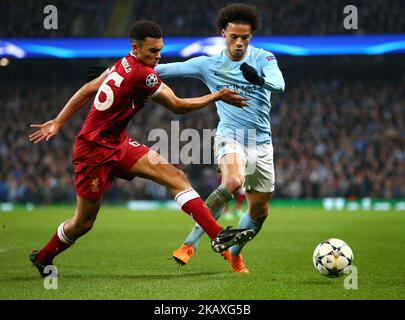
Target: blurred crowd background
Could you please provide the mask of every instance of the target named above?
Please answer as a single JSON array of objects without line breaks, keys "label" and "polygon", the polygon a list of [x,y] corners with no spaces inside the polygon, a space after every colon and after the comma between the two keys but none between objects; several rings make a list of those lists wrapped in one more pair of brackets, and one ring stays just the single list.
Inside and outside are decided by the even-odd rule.
[{"label": "blurred crowd background", "polygon": [[[405,93],[404,58],[393,55],[381,57],[278,57],[278,62],[286,80],[286,92],[272,95],[271,115],[276,175],[275,198],[363,197],[382,198],[405,198]],[[41,123],[56,116],[70,97],[84,82],[86,68],[96,63],[108,65],[114,60],[12,60],[8,68],[0,68],[0,201],[45,203],[74,201],[72,149],[75,136],[79,131],[91,104],[79,111],[69,122],[57,138],[34,146],[28,140],[30,123]],[[81,1],[51,1],[58,7],[60,30],[45,31],[42,27],[43,14],[32,15],[36,8],[50,4],[46,1],[26,1],[23,6],[12,5],[13,1],[5,0],[0,2],[0,37],[87,37],[124,36],[126,27],[131,21],[143,18],[155,20],[161,24],[166,36],[213,36],[217,34],[214,24],[216,10],[230,1],[127,1],[123,0]],[[293,0],[287,1],[275,0],[271,1],[249,1],[260,9],[264,25],[257,33],[263,35],[310,34],[347,34],[341,23],[345,1],[309,1]],[[214,105],[193,113],[177,116],[150,101],[130,124],[128,131],[133,138],[150,146],[156,142],[148,140],[148,134],[155,128],[165,129],[170,137],[171,121],[179,121],[180,129],[215,129],[218,119]],[[405,1],[350,1],[359,6],[359,30],[350,32],[371,34],[405,32],[405,19],[401,18]],[[117,179],[112,188],[105,196],[106,201],[114,202],[132,199],[171,199],[165,187],[137,177],[130,183]],[[177,166],[186,172],[196,190],[205,198],[220,182],[215,165],[181,164]],[[208,89],[198,80],[175,79],[167,82],[179,97],[191,97],[208,93]]]},{"label": "blurred crowd background", "polygon": [[[278,61],[286,79],[286,92],[281,94],[273,94],[271,115],[276,175],[276,198],[361,197],[386,198],[405,198],[405,124],[404,120],[405,92],[405,77],[397,71],[403,63],[395,62],[388,69],[382,61],[358,62],[355,58],[337,62],[327,58],[322,61],[306,60],[286,61],[282,58]],[[71,157],[74,138],[80,129],[90,105],[79,111],[64,128],[61,135],[47,143],[32,145],[28,140],[30,123],[41,123],[55,116],[74,92],[83,84],[86,68],[92,61],[40,61],[33,62],[26,61],[13,64],[16,71],[23,69],[25,73],[14,73],[11,66],[7,72],[14,75],[7,83],[2,79],[0,102],[1,123],[0,132],[0,201],[64,202],[74,199],[73,176]],[[156,128],[165,129],[170,138],[172,121],[178,121],[181,130],[192,128],[199,130],[202,142],[202,129],[215,129],[218,119],[214,105],[190,114],[176,115],[162,107],[150,102],[135,116],[128,129],[130,135],[140,142],[152,147],[157,141],[148,140],[149,133]],[[112,189],[105,196],[106,201],[122,201],[128,199],[170,199],[167,189],[147,180],[137,178],[130,183],[117,179]],[[220,180],[215,165],[191,164],[176,165],[186,172],[195,187],[205,198]],[[198,80],[175,79],[167,82],[181,98],[208,94],[208,89]],[[201,144],[201,164],[203,152],[212,147]],[[187,143],[181,141],[180,148]]]}]

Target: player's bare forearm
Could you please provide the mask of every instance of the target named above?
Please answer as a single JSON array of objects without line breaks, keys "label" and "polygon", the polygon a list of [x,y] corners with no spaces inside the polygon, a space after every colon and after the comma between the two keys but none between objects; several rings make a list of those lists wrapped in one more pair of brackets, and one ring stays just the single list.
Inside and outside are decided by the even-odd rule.
[{"label": "player's bare forearm", "polygon": [[210,104],[219,100],[222,100],[231,104],[237,107],[241,107],[248,106],[246,102],[247,98],[242,97],[235,91],[228,89],[222,89],[221,91],[209,94],[204,96],[193,98],[186,98],[182,99],[177,97],[169,87],[163,84],[162,91],[158,95],[153,98],[154,101],[168,108],[172,111],[177,114],[181,114],[186,113],[200,109]]},{"label": "player's bare forearm", "polygon": [[179,99],[177,107],[178,109],[178,113],[182,114],[183,113],[187,113],[196,110],[200,109],[216,101],[221,100],[230,104],[236,107],[241,108],[248,106],[249,105],[245,102],[250,99],[240,96],[238,92],[225,88],[217,92],[206,95],[201,97],[191,98]]},{"label": "player's bare forearm", "polygon": [[193,98],[185,98],[183,99],[177,98],[176,105],[176,114],[182,114],[187,113],[198,110],[205,107],[210,104],[220,100],[220,96],[219,92],[215,92],[204,96]]},{"label": "player's bare forearm", "polygon": [[153,98],[152,100],[161,105],[165,106],[173,112],[177,114],[181,114],[189,112],[200,109],[213,102],[219,100],[219,92],[216,93],[196,98],[181,99],[177,97],[171,89],[167,85],[163,84],[163,87],[160,93]]}]

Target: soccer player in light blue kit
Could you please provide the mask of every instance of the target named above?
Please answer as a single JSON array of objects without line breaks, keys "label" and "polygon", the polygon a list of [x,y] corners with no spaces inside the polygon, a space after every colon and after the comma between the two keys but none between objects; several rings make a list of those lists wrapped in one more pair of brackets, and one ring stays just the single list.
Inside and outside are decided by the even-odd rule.
[{"label": "soccer player in light blue kit", "polygon": [[[200,79],[207,85],[211,92],[215,92],[226,86],[240,92],[242,96],[249,98],[249,108],[237,109],[222,101],[216,102],[217,110],[220,119],[216,133],[214,149],[222,179],[221,185],[211,193],[205,203],[217,220],[227,203],[238,189],[244,186],[247,192],[248,211],[239,220],[239,228],[255,229],[257,235],[268,214],[269,204],[274,188],[275,180],[270,119],[270,100],[271,92],[283,92],[285,85],[284,80],[274,55],[267,51],[249,46],[253,33],[260,25],[260,19],[255,7],[243,4],[233,4],[220,9],[217,18],[217,27],[226,41],[226,49],[219,54],[211,57],[201,56],[186,61],[159,65],[155,69],[162,79],[174,77],[192,77]],[[194,254],[198,241],[204,232],[197,223],[181,246],[173,252],[173,259],[181,265],[185,265]],[[231,263],[233,272],[248,273],[241,254],[242,246],[236,245],[221,254]]]}]

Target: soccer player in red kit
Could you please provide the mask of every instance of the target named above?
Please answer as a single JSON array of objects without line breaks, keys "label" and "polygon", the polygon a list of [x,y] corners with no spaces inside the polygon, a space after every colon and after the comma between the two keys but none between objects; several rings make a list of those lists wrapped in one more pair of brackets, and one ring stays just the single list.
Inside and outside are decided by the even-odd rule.
[{"label": "soccer player in red kit", "polygon": [[74,216],[62,223],[47,244],[39,251],[34,250],[30,255],[30,259],[42,276],[46,276],[44,270],[47,265],[53,265],[53,258],[72,245],[77,239],[85,234],[92,228],[99,210],[103,193],[110,188],[114,177],[118,177],[130,180],[137,176],[150,179],[169,188],[182,210],[189,214],[202,227],[212,240],[211,245],[214,251],[219,252],[237,243],[245,243],[254,237],[255,233],[252,229],[223,229],[218,225],[200,197],[190,184],[184,173],[176,168],[156,152],[130,138],[126,132],[126,127],[133,116],[144,107],[145,103],[149,98],[176,113],[184,113],[199,109],[220,99],[237,107],[247,106],[246,98],[239,96],[237,92],[227,89],[197,98],[180,99],[162,82],[153,68],[157,65],[161,57],[160,52],[163,47],[162,31],[159,25],[151,21],[142,20],[135,23],[130,27],[131,53],[118,61],[97,78],[87,83],[76,92],[55,119],[43,123],[30,126],[39,129],[28,137],[35,144],[45,139],[47,141],[58,134],[69,118],[96,94],[93,103],[81,130],[76,137],[73,150],[73,159],[75,178],[75,188],[77,196],[77,207]]}]

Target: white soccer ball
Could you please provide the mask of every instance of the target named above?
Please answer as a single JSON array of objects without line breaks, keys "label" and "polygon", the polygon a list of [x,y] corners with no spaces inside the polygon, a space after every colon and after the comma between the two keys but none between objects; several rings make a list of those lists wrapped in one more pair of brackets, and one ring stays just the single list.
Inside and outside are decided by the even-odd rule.
[{"label": "white soccer ball", "polygon": [[313,255],[313,262],[315,269],[325,276],[332,277],[338,277],[348,273],[352,264],[354,258],[353,253],[351,249],[343,240],[331,238],[321,242],[315,249]]}]

